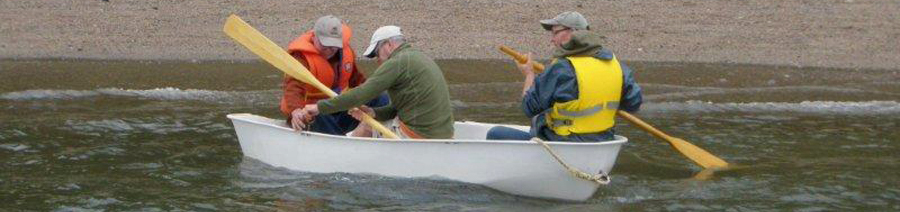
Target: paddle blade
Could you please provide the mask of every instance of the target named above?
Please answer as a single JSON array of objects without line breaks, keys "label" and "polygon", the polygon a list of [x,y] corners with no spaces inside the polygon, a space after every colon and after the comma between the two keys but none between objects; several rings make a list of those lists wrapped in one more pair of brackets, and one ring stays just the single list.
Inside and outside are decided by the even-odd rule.
[{"label": "paddle blade", "polygon": [[244,46],[252,52],[275,67],[294,78],[303,82],[314,86],[332,97],[338,95],[330,89],[329,89],[320,82],[301,64],[284,50],[244,21],[239,17],[235,15],[231,15],[227,20],[224,28],[224,32],[238,43]]},{"label": "paddle blade", "polygon": [[728,165],[728,163],[721,159],[715,156],[701,148],[690,143],[682,139],[673,137],[669,137],[665,139],[671,144],[671,146],[680,152],[694,162],[700,166],[706,169],[713,168],[717,169],[726,168]]},{"label": "paddle blade", "polygon": [[618,116],[628,121],[633,125],[653,135],[666,141],[675,149],[681,153],[686,157],[700,166],[704,168],[724,168],[728,166],[728,163],[703,149],[679,138],[672,137],[650,125],[637,117],[625,111],[620,110],[616,112]]}]

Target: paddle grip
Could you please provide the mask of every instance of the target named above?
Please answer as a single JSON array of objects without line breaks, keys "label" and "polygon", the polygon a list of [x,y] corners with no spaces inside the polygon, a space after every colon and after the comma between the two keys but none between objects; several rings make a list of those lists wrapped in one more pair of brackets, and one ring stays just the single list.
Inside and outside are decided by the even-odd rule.
[{"label": "paddle grip", "polygon": [[[525,63],[527,58],[523,55],[510,48],[500,45],[499,49],[503,52],[514,58],[519,64],[521,64]],[[534,61],[533,66],[534,72],[537,74],[542,73],[544,69],[545,68],[543,64]]]}]

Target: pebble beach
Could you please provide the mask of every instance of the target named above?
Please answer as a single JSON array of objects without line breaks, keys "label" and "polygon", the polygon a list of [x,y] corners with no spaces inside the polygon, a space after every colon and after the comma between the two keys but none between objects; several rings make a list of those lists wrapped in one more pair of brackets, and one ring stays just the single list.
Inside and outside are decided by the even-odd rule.
[{"label": "pebble beach", "polygon": [[593,30],[607,37],[605,45],[625,60],[634,61],[754,64],[799,67],[816,67],[858,69],[900,69],[900,11],[900,2],[889,0],[799,0],[651,1],[633,0],[611,1],[532,1],[528,0],[404,1],[375,0],[367,1],[333,1],[329,0],[279,1],[83,0],[48,0],[44,1],[4,1],[0,3],[0,59],[41,59],[45,58],[135,60],[255,60],[255,56],[230,40],[222,31],[225,18],[232,14],[238,14],[282,47],[309,28],[317,17],[332,14],[344,19],[354,29],[353,46],[357,52],[363,51],[372,32],[381,25],[399,25],[416,46],[438,59],[507,59],[495,48],[502,44],[546,59],[551,49],[547,35],[539,25],[538,20],[552,17],[563,11],[573,10],[585,14]]}]

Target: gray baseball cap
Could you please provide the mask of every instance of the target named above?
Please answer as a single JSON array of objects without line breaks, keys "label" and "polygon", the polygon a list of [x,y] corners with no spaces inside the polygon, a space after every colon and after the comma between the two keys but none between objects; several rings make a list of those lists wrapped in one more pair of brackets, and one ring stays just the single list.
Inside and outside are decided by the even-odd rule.
[{"label": "gray baseball cap", "polygon": [[558,15],[552,19],[548,19],[542,20],[540,22],[544,29],[549,31],[554,25],[559,25],[578,30],[589,30],[589,25],[586,19],[580,13],[572,11],[567,11]]},{"label": "gray baseball cap", "polygon": [[328,46],[342,48],[342,21],[338,18],[332,15],[328,15],[320,18],[315,22],[314,29],[314,34],[315,36],[323,46]]}]

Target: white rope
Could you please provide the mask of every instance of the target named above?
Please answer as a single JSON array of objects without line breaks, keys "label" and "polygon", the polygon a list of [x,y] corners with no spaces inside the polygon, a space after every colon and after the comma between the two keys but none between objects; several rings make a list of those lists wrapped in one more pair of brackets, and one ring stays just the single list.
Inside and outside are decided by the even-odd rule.
[{"label": "white rope", "polygon": [[540,144],[565,168],[566,168],[569,173],[578,178],[594,182],[601,185],[607,185],[610,181],[610,177],[604,173],[603,174],[602,169],[599,174],[590,174],[579,170],[575,168],[570,166],[561,159],[542,139],[535,137],[531,139],[531,140],[536,142]]}]

